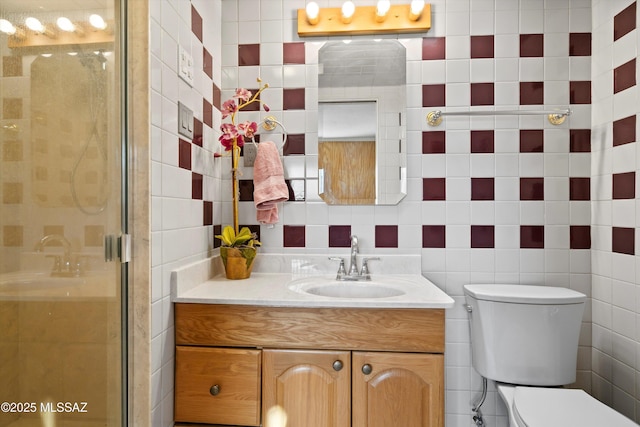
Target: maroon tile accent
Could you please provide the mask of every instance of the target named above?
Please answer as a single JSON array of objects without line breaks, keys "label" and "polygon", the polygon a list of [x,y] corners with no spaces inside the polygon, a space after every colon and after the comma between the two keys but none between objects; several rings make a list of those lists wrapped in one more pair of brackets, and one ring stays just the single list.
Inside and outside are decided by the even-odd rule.
[{"label": "maroon tile accent", "polygon": [[544,57],[544,34],[520,34],[520,57]]},{"label": "maroon tile accent", "polygon": [[544,178],[534,177],[536,178],[520,178],[520,200],[544,200]]},{"label": "maroon tile accent", "polygon": [[423,178],[423,201],[446,200],[446,178]]},{"label": "maroon tile accent", "polygon": [[198,173],[192,172],[192,199],[197,200],[203,200],[203,175]]},{"label": "maroon tile accent", "polygon": [[350,247],[351,225],[329,225],[329,247]]},{"label": "maroon tile accent", "polygon": [[206,73],[209,78],[213,78],[213,59],[212,55],[208,52],[206,48],[203,48],[203,71]]},{"label": "maroon tile accent", "polygon": [[255,234],[258,241],[261,241],[260,230],[260,225],[252,224],[239,224],[239,228],[241,229],[244,227],[248,227],[251,232],[251,233]]},{"label": "maroon tile accent", "polygon": [[478,35],[474,36],[472,35],[470,39],[470,56],[472,59],[485,58],[494,58],[494,35]]},{"label": "maroon tile accent", "polygon": [[569,56],[591,56],[592,52],[592,33],[569,33]]},{"label": "maroon tile accent", "polygon": [[636,140],[636,116],[635,115],[620,119],[613,122],[613,147],[617,146],[637,141]]},{"label": "maroon tile accent", "polygon": [[612,252],[619,253],[631,255],[635,255],[635,228],[612,227]]},{"label": "maroon tile accent", "polygon": [[488,177],[486,178],[471,178],[471,200],[494,200],[494,177]]},{"label": "maroon tile accent", "polygon": [[[261,106],[260,102],[253,102],[253,103],[246,105],[242,110],[243,112],[252,111],[259,111],[261,110]],[[254,94],[259,90],[256,88],[247,88],[251,93],[252,95]],[[261,96],[259,94],[255,99],[260,100]]]},{"label": "maroon tile accent", "polygon": [[613,199],[635,199],[636,195],[635,186],[636,177],[635,172],[628,172],[626,173],[621,173],[613,174],[612,187],[612,195]]},{"label": "maroon tile accent", "polygon": [[623,10],[616,15],[614,17],[613,39],[615,41],[622,37],[636,28],[636,3],[635,1]]},{"label": "maroon tile accent", "polygon": [[590,249],[591,245],[590,226],[588,225],[571,225],[570,228],[570,249]]},{"label": "maroon tile accent", "polygon": [[445,95],[446,91],[445,88],[445,84],[435,84],[431,85],[422,85],[422,107],[428,107],[445,106]]},{"label": "maroon tile accent", "polygon": [[375,248],[398,248],[398,225],[375,225]]},{"label": "maroon tile accent", "polygon": [[283,91],[283,110],[305,110],[305,89],[301,88],[289,89],[285,88]]},{"label": "maroon tile accent", "polygon": [[494,105],[494,83],[471,83],[470,90],[471,88],[471,101],[470,99],[471,106],[490,105]]},{"label": "maroon tile accent", "polygon": [[446,145],[445,143],[446,139],[446,131],[431,131],[427,132],[422,132],[422,154],[444,154]]},{"label": "maroon tile accent", "polygon": [[591,104],[591,81],[570,81],[570,104]]},{"label": "maroon tile accent", "polygon": [[544,225],[520,225],[520,248],[544,248]]},{"label": "maroon tile accent", "polygon": [[193,5],[191,7],[191,29],[194,35],[202,42],[203,40],[203,20],[202,18]]},{"label": "maroon tile accent", "polygon": [[254,201],[253,195],[254,187],[253,180],[249,179],[242,179],[238,181],[239,199],[241,201]]},{"label": "maroon tile accent", "polygon": [[[222,234],[222,226],[218,224],[213,226],[213,236],[220,235]],[[214,238],[213,241],[214,242],[213,247],[216,248],[220,247],[221,245],[220,239],[216,238]]]},{"label": "maroon tile accent", "polygon": [[569,192],[570,200],[577,201],[586,201],[590,200],[590,177],[569,177]]},{"label": "maroon tile accent", "polygon": [[591,129],[570,129],[570,152],[591,152],[591,145],[590,141],[591,135]]},{"label": "maroon tile accent", "polygon": [[212,104],[207,101],[207,100],[203,98],[203,121],[207,126],[212,127],[213,125],[213,108]]},{"label": "maroon tile accent", "polygon": [[218,110],[221,110],[222,101],[221,98],[221,90],[214,82],[213,87],[213,94],[212,98],[213,104]]},{"label": "maroon tile accent", "polygon": [[630,61],[615,68],[613,73],[614,83],[614,93],[617,93],[636,85],[636,60],[635,58]]},{"label": "maroon tile accent", "polygon": [[305,64],[305,42],[291,42],[289,43],[283,43],[283,64]]},{"label": "maroon tile accent", "polygon": [[422,225],[422,248],[446,248],[446,225]]},{"label": "maroon tile accent", "polygon": [[470,147],[471,153],[494,153],[494,130],[477,130],[475,131],[471,131],[471,145]]},{"label": "maroon tile accent", "polygon": [[305,155],[305,134],[287,134],[287,141],[283,148],[283,155]]},{"label": "maroon tile accent", "polygon": [[23,98],[4,98],[2,101],[2,119],[23,119]]},{"label": "maroon tile accent", "polygon": [[520,105],[542,105],[544,102],[544,82],[520,82]]},{"label": "maroon tile accent", "polygon": [[543,130],[520,130],[520,153],[526,153],[543,152],[544,148],[544,134]]},{"label": "maroon tile accent", "polygon": [[471,225],[471,248],[495,248],[494,237],[494,225]]},{"label": "maroon tile accent", "polygon": [[17,77],[23,75],[22,56],[2,56],[2,77]]},{"label": "maroon tile accent", "polygon": [[245,44],[243,45],[238,45],[238,66],[253,66],[260,65],[260,44]]},{"label": "maroon tile accent", "polygon": [[422,40],[422,60],[441,60],[445,59],[446,55],[446,41],[445,37],[424,37]]},{"label": "maroon tile accent", "polygon": [[202,147],[203,145],[203,123],[198,119],[194,117],[194,121],[193,130],[194,128],[192,143],[198,146]]},{"label": "maroon tile accent", "polygon": [[203,204],[203,225],[206,226],[213,225],[213,202],[209,201],[204,201]]},{"label": "maroon tile accent", "polygon": [[284,247],[305,247],[306,243],[305,238],[305,225],[283,225],[283,237]]},{"label": "maroon tile accent", "polygon": [[184,169],[191,170],[191,143],[183,139],[179,139],[179,144],[178,148],[179,152],[178,165],[179,167]]}]

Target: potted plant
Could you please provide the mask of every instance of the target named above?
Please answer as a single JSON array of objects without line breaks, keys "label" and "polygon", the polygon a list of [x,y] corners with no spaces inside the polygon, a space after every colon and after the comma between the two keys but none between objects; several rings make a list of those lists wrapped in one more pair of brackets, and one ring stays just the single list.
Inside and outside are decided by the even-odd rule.
[{"label": "potted plant", "polygon": [[232,226],[227,225],[223,230],[222,234],[214,236],[221,240],[220,254],[225,267],[226,277],[233,280],[240,279],[244,279],[249,278],[252,270],[253,262],[257,253],[257,246],[262,245],[257,239],[256,234],[251,232],[248,227],[244,227],[236,234]]},{"label": "potted plant", "polygon": [[232,174],[232,190],[233,226],[227,225],[221,235],[216,235],[221,241],[220,253],[228,279],[244,279],[250,276],[254,259],[257,253],[256,247],[260,245],[256,235],[246,227],[239,229],[238,212],[239,189],[238,184],[238,164],[241,148],[247,140],[251,140],[257,130],[257,122],[247,121],[236,125],[236,119],[238,112],[250,104],[257,102],[261,104],[265,111],[269,111],[269,107],[260,100],[259,95],[264,89],[268,88],[268,84],[262,84],[258,77],[260,88],[254,93],[242,88],[236,89],[235,95],[230,99],[224,102],[222,106],[222,119],[230,118],[231,123],[223,123],[220,128],[222,133],[219,140],[224,149],[231,152]]}]

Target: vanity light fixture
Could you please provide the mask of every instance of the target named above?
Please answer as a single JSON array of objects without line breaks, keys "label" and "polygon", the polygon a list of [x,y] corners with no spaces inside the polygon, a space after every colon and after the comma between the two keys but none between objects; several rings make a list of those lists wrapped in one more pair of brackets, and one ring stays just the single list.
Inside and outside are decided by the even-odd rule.
[{"label": "vanity light fixture", "polygon": [[89,16],[89,22],[91,26],[98,30],[104,30],[108,27],[102,16],[101,16],[97,14],[93,14]]},{"label": "vanity light fixture", "polygon": [[11,22],[5,19],[0,19],[0,32],[19,39],[23,39],[25,35],[23,30],[14,26]]},{"label": "vanity light fixture", "polygon": [[307,4],[305,9],[298,9],[298,35],[302,37],[309,36],[352,35],[394,33],[419,33],[428,31],[431,26],[430,5],[423,0],[412,0],[410,4],[398,5],[391,5],[389,0],[378,0],[376,6],[360,6],[356,7],[352,1],[346,1],[341,8],[319,8],[316,2],[312,1]]},{"label": "vanity light fixture", "polygon": [[347,1],[342,5],[341,12],[341,20],[344,24],[348,24],[352,22],[355,11],[355,6],[353,2],[351,1]]},{"label": "vanity light fixture", "polygon": [[312,1],[307,4],[305,10],[308,23],[312,25],[316,25],[318,23],[319,19],[319,7],[317,3]]},{"label": "vanity light fixture", "polygon": [[61,30],[70,33],[74,33],[80,36],[84,35],[83,29],[78,25],[73,23],[69,18],[65,17],[59,17],[56,22],[57,27]]},{"label": "vanity light fixture", "polygon": [[36,33],[40,35],[44,35],[50,38],[54,38],[56,37],[55,33],[46,27],[41,21],[34,17],[27,17],[25,21],[25,25],[31,30]]},{"label": "vanity light fixture", "polygon": [[376,22],[382,22],[386,19],[388,12],[390,8],[390,1],[388,0],[379,0],[376,7],[376,14],[375,18]]},{"label": "vanity light fixture", "polygon": [[424,9],[425,5],[425,4],[424,0],[412,0],[410,6],[410,11],[409,18],[411,21],[415,21],[419,19]]}]

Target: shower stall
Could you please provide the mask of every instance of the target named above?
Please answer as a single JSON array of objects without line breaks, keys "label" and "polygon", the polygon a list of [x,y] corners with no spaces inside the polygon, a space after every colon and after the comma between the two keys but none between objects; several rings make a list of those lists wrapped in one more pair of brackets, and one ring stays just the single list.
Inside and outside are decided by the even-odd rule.
[{"label": "shower stall", "polygon": [[126,425],[127,391],[126,301],[127,292],[126,179],[125,110],[122,31],[123,15],[120,0],[1,0],[0,13],[0,426],[90,427]]}]

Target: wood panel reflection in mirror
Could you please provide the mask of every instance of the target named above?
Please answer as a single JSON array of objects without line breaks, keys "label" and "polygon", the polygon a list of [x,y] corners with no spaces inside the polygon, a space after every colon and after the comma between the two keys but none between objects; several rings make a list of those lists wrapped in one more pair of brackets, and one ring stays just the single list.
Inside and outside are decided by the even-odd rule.
[{"label": "wood panel reflection in mirror", "polygon": [[[371,40],[363,39],[346,42],[327,42],[320,48],[318,56],[318,85],[319,89],[318,124],[318,150],[319,194],[327,204],[370,205],[393,205],[399,203],[406,194],[406,49],[397,39]],[[336,143],[322,147],[328,142]]]}]

